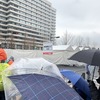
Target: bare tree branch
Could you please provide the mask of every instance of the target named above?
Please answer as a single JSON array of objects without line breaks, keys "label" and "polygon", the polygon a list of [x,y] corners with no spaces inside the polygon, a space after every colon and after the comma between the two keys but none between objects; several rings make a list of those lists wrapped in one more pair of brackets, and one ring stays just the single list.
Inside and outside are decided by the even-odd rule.
[{"label": "bare tree branch", "polygon": [[89,47],[90,45],[90,39],[91,38],[87,37],[85,39],[85,46]]},{"label": "bare tree branch", "polygon": [[81,36],[77,36],[75,41],[73,42],[78,46],[83,46],[84,42],[84,38]]},{"label": "bare tree branch", "polygon": [[71,45],[73,41],[74,37],[73,34],[69,33],[66,31],[66,32],[62,38],[61,42],[63,43],[61,44],[67,45]]}]

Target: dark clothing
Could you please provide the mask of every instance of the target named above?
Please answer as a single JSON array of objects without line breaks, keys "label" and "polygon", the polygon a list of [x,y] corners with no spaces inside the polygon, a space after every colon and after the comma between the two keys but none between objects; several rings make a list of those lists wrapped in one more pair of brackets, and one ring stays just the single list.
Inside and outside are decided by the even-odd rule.
[{"label": "dark clothing", "polygon": [[100,84],[100,76],[97,80],[96,78],[97,83]]},{"label": "dark clothing", "polygon": [[[98,92],[99,96],[98,95],[98,100],[100,100],[100,88],[99,86]],[[97,79],[95,80],[99,83],[97,84],[100,84],[100,77]]]},{"label": "dark clothing", "polygon": [[91,93],[92,100],[96,100],[100,100],[100,99],[98,99],[99,95],[99,93],[96,86],[95,87],[95,83],[92,81],[90,81],[89,84],[90,89]]},{"label": "dark clothing", "polygon": [[79,95],[85,100],[87,100],[86,97],[85,93],[84,93],[79,89],[74,87],[74,88]]},{"label": "dark clothing", "polygon": [[99,93],[98,100],[100,100],[100,88],[99,86],[98,93]]},{"label": "dark clothing", "polygon": [[[73,86],[77,89],[76,90],[79,94],[84,100],[91,100],[91,95],[88,83],[82,78],[78,80],[78,82]],[[79,83],[81,84],[78,84]]]},{"label": "dark clothing", "polygon": [[0,91],[0,100],[5,100],[5,96],[4,91]]}]

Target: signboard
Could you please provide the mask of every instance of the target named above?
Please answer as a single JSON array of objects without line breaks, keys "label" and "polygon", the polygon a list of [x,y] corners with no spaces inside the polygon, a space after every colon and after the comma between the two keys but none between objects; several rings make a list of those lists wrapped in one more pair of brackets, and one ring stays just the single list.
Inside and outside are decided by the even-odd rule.
[{"label": "signboard", "polygon": [[53,46],[52,42],[44,42],[43,45],[43,54],[45,54],[49,55],[53,54],[53,49],[52,44]]}]

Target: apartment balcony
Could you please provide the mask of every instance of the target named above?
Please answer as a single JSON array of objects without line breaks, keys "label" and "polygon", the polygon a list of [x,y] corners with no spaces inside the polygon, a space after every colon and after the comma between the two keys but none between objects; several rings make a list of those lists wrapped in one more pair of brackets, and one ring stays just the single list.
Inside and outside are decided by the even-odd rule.
[{"label": "apartment balcony", "polygon": [[[0,14],[0,16],[4,17],[5,18],[6,18],[6,15],[2,14]],[[7,19],[5,19],[5,20],[6,20]]]},{"label": "apartment balcony", "polygon": [[8,11],[0,8],[0,12],[2,12],[6,13]]},{"label": "apartment balcony", "polygon": [[1,0],[0,3],[4,3],[7,4],[7,2],[3,0]]},{"label": "apartment balcony", "polygon": [[[40,12],[38,12],[34,10],[34,11],[33,10],[26,7],[22,7],[25,9],[32,11],[35,13],[36,13],[43,16],[43,17],[46,17],[50,19],[52,17],[48,17],[52,15],[51,14],[43,12],[44,11],[39,9],[39,8],[32,6],[33,8],[39,10]],[[6,8],[10,8],[9,7],[13,9],[15,9],[19,11],[26,12],[24,13],[28,12],[26,10],[22,10],[11,5],[10,5]],[[11,2],[16,5],[18,5],[12,1]],[[31,13],[27,13],[31,15],[33,14]],[[37,17],[40,17],[36,15],[34,15]],[[41,11],[43,13],[40,13]],[[44,19],[45,19],[46,18],[44,18]]]},{"label": "apartment balcony", "polygon": [[9,36],[10,38],[7,39],[11,39],[11,35],[12,37],[13,35],[12,39],[13,37],[14,41],[18,41],[23,42],[23,40],[26,41],[24,40],[28,41],[26,40],[31,41],[42,41],[44,40],[39,37],[38,38],[34,37],[24,36],[12,34],[9,34]]},{"label": "apartment balcony", "polygon": [[[27,34],[29,33],[21,31],[14,29],[11,28],[7,29],[7,31],[15,32],[18,33],[22,33]],[[37,40],[42,40],[43,41],[45,39],[43,37],[45,36],[34,34],[34,33],[30,35],[34,35],[32,36],[35,37],[40,36],[38,38],[33,38]],[[17,36],[19,35],[15,35],[13,36]],[[22,37],[21,34],[20,37]],[[49,37],[44,37],[47,38]],[[42,38],[43,38],[44,39],[42,39]]]},{"label": "apartment balcony", "polygon": [[[49,16],[47,16],[45,14],[47,14],[48,15],[48,13],[45,13],[45,14],[42,13],[42,14],[38,12],[34,11],[36,13],[45,17],[47,17],[47,18],[51,18],[51,17],[48,17],[52,15],[54,15],[50,13],[50,15]],[[11,5],[10,5],[7,8],[11,7],[12,8],[17,10],[21,10]],[[12,3],[16,5],[19,5],[13,2],[13,1],[9,1],[8,3]],[[40,10],[38,7],[34,8],[34,9]],[[40,11],[43,12],[43,10]],[[46,20],[45,18],[42,18]],[[39,17],[39,16],[36,16]],[[30,14],[32,14],[30,13]],[[31,10],[31,9],[30,9]],[[46,9],[47,10],[47,9]],[[22,10],[21,11],[22,11]],[[49,10],[48,10],[49,11]],[[16,11],[15,12],[16,12]]]},{"label": "apartment balcony", "polygon": [[[42,27],[46,27],[44,29],[39,27],[34,26],[25,24],[20,22],[16,20],[16,21],[12,19],[8,19],[7,21],[10,21],[15,22],[19,24],[22,24],[24,27],[25,25],[31,27],[32,28],[36,28],[41,30],[44,31],[48,31],[49,32],[50,28],[47,26],[39,24],[36,25],[38,25]],[[15,16],[11,14],[7,16],[12,17],[19,19],[19,17]],[[29,22],[33,24],[36,24],[35,22],[28,21],[26,22]],[[27,21],[25,19],[20,18],[20,20]],[[47,29],[48,27],[49,29],[49,30]],[[33,30],[34,29],[32,29],[32,30]]]},{"label": "apartment balcony", "polygon": [[[40,25],[38,26],[49,28],[47,25],[50,25],[49,26],[51,25],[43,21],[37,20],[39,19],[32,18],[32,20],[36,20],[37,22],[41,22],[40,23],[38,23],[26,20],[26,19],[19,18],[17,13],[16,12],[17,16],[12,15],[14,14],[10,14],[6,17],[11,17],[19,19],[24,21],[31,22],[29,23]],[[16,21],[17,23],[21,24],[23,23]],[[46,24],[46,25],[39,24],[41,23]],[[11,19],[7,19],[11,21],[13,20]],[[33,26],[31,25],[27,25],[31,27]],[[24,25],[25,25],[27,24],[22,24]],[[29,18],[31,19],[30,16]],[[35,28],[37,28],[36,26]],[[20,13],[20,15],[21,15],[21,14]],[[22,16],[23,16],[23,15],[22,14]]]},{"label": "apartment balcony", "polygon": [[0,27],[1,26],[7,27],[7,24],[0,23]]},{"label": "apartment balcony", "polygon": [[4,19],[0,19],[0,22],[6,22],[8,21]]},{"label": "apartment balcony", "polygon": [[2,4],[0,0],[0,7],[7,9],[7,6],[3,5]]},{"label": "apartment balcony", "polygon": [[[9,26],[17,28],[20,30],[20,29],[24,29],[25,33],[27,31],[33,32],[31,33],[37,32],[38,33],[45,34],[46,36],[45,32],[41,32],[44,31],[50,32],[46,30],[39,31],[39,30],[30,29],[25,27],[24,27],[16,25],[10,24],[6,24]],[[12,21],[14,20],[9,19],[9,21],[18,23],[17,21]],[[31,27],[33,26],[28,25],[25,25]],[[37,29],[39,29],[38,27]],[[19,23],[19,24],[20,24],[21,23]],[[33,28],[34,28],[35,27],[33,27]],[[41,28],[40,27],[40,29],[41,29]],[[36,33],[36,35],[37,35],[37,34]]]},{"label": "apartment balcony", "polygon": [[[13,15],[13,14],[8,15],[8,18],[10,16],[15,18],[21,19],[21,18],[19,18],[18,16],[21,15],[25,17],[29,18],[35,21],[43,23],[44,24],[50,25],[50,20],[46,20],[45,18],[42,18],[40,17],[40,19],[42,19],[42,20],[37,19],[32,17],[29,17],[30,16],[25,15],[18,12],[16,12],[12,10],[7,11],[16,14],[16,16]],[[45,26],[45,27],[48,27],[46,25],[43,25],[35,22],[31,22],[32,23],[39,25],[44,27]],[[23,20],[28,22],[30,22],[27,20],[26,19],[22,19]],[[39,18],[39,16],[36,16],[37,18]],[[31,14],[32,15],[32,14]],[[44,20],[45,20],[45,21]],[[47,21],[47,22],[46,22]],[[48,23],[49,22],[49,23]]]},{"label": "apartment balcony", "polygon": [[[29,5],[32,6],[32,8],[36,9],[40,11],[43,12],[43,10],[41,10],[41,9],[44,9],[44,11],[47,10],[49,13],[45,13],[47,14],[50,15],[50,10],[46,9],[34,3],[34,2],[31,2],[31,4],[36,5],[37,7],[34,7],[35,6]],[[19,4],[17,4],[17,2],[16,1],[14,2],[14,1],[10,1],[12,3],[16,5],[19,5]],[[26,4],[25,2],[22,2],[22,3]],[[28,8],[26,9],[33,10]],[[21,2],[20,0],[17,1]],[[49,9],[52,8],[50,7]],[[40,7],[41,9],[39,9]],[[37,2],[37,1],[36,1]],[[44,5],[45,6],[45,5]],[[47,7],[48,8],[48,7]]]},{"label": "apartment balcony", "polygon": [[[5,44],[6,43],[6,45],[9,45],[7,46],[3,46],[7,48],[12,48],[11,45],[11,44],[15,46],[13,48],[17,47],[16,46],[16,45],[27,46],[35,46],[36,44],[36,47],[40,47],[40,49],[43,45],[43,43],[39,42],[34,42],[36,41],[32,42],[34,41],[28,41],[22,40],[18,41],[18,39],[15,39],[11,40],[11,38],[6,38],[6,42],[5,41],[1,43]],[[27,48],[28,49],[31,47]]]},{"label": "apartment balcony", "polygon": [[[0,31],[2,31],[6,32],[8,30],[6,29],[5,29],[1,27],[0,26]],[[1,33],[0,32],[0,34],[1,34]]]}]

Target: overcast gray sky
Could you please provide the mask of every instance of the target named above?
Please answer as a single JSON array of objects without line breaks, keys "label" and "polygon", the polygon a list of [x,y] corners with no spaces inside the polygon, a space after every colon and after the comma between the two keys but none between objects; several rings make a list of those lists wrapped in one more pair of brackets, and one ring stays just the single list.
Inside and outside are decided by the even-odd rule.
[{"label": "overcast gray sky", "polygon": [[51,2],[53,7],[57,10],[56,15],[56,35],[60,35],[60,36],[64,34],[66,31],[66,29],[68,33],[71,33],[75,35],[89,36],[90,39],[91,37],[92,42],[98,42],[98,46],[100,43],[100,15],[100,0],[47,0]]},{"label": "overcast gray sky", "polygon": [[53,7],[57,10],[56,17],[57,18],[56,21],[56,34],[58,35],[62,34],[67,31],[69,32],[73,32],[71,33],[76,34],[80,33],[79,34],[84,32],[88,33],[86,32],[95,32],[99,33],[100,31],[100,0],[47,0],[51,2]]}]

